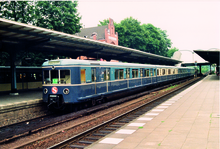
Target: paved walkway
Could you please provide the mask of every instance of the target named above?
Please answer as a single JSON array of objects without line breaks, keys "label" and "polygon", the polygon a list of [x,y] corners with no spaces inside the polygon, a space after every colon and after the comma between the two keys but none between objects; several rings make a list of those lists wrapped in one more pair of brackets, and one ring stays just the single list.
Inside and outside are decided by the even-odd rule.
[{"label": "paved walkway", "polygon": [[175,96],[130,123],[119,130],[110,134],[95,144],[90,145],[88,148],[93,149],[139,149],[219,149],[219,94],[220,90],[219,85],[219,77],[211,75]]},{"label": "paved walkway", "polygon": [[42,99],[42,91],[27,91],[23,92],[25,91],[21,92],[20,91],[19,95],[10,95],[8,94],[0,95],[0,107],[3,106],[14,104],[17,104],[23,102],[28,102],[30,101]]}]

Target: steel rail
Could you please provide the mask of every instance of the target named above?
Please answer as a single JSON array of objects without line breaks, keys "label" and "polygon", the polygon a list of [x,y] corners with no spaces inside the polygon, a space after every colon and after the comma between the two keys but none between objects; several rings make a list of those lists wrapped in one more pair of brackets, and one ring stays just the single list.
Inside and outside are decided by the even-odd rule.
[{"label": "steel rail", "polygon": [[[57,131],[55,132],[54,132],[45,136],[37,138],[37,139],[27,142],[19,146],[16,147],[20,148],[27,145],[37,141],[40,140],[44,139],[53,135],[61,132],[62,131]],[[82,124],[78,124],[67,128],[64,128],[64,130],[68,130],[83,124],[84,123],[87,123],[93,119],[90,119],[85,122],[80,123]],[[132,98],[138,97],[136,94],[134,97],[134,94]],[[154,90],[150,90],[153,91],[158,90],[156,89],[152,89]],[[91,127],[90,131],[93,130]],[[148,94],[150,91],[147,91]],[[168,94],[172,93],[170,92],[171,93],[166,93]],[[75,137],[78,136],[77,134]],[[177,82],[180,83],[180,82],[181,81]],[[161,95],[160,99],[162,97]],[[104,106],[105,108],[107,107],[105,106]],[[109,113],[110,112],[106,113],[109,114]],[[101,118],[103,116],[102,114]],[[179,89],[178,86],[177,88]],[[82,134],[84,133],[79,133]],[[97,118],[96,116],[95,118]]]}]

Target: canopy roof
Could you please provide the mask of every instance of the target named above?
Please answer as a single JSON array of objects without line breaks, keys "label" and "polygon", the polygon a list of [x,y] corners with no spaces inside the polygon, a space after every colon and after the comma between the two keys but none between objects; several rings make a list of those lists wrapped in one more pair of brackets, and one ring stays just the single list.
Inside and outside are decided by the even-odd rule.
[{"label": "canopy roof", "polygon": [[207,50],[194,50],[195,54],[196,53],[201,57],[207,61],[209,61],[211,63],[216,63],[219,67],[219,63],[220,59],[219,60],[220,53],[220,49],[214,48]]},{"label": "canopy roof", "polygon": [[156,64],[170,65],[174,65],[181,62],[181,61],[149,53],[125,47],[110,44],[98,41],[77,36],[64,33],[34,26],[26,24],[8,20],[0,18],[0,50],[10,52],[16,52],[20,50],[35,51],[48,52],[51,54],[58,54],[70,57],[75,58],[82,55],[85,56],[97,58],[102,58],[108,60],[114,59],[122,61],[131,62],[141,63]]}]

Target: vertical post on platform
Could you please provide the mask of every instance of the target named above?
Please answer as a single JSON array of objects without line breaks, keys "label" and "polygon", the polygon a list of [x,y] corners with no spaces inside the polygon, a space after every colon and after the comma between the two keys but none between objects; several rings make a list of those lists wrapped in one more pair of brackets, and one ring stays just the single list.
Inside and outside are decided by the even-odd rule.
[{"label": "vertical post on platform", "polygon": [[10,58],[11,62],[10,60],[11,66],[11,91],[10,95],[18,95],[17,89],[16,78],[16,68],[15,63],[16,57],[16,53],[11,52],[10,54]]},{"label": "vertical post on platform", "polygon": [[201,71],[201,65],[199,65],[200,72],[200,76],[202,74]]}]

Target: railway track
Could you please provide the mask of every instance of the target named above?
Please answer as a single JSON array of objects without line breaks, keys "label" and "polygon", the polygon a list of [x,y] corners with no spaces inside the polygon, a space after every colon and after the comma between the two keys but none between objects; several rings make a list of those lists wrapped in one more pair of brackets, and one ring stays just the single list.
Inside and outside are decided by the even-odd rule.
[{"label": "railway track", "polygon": [[[135,119],[144,114],[165,101],[169,99],[183,90],[182,86],[180,89],[174,89],[172,94],[169,92],[166,93],[153,99],[151,99],[144,103],[128,111],[109,120],[103,123],[92,128],[72,137],[65,140],[59,143],[49,147],[48,149],[65,149],[67,148],[82,149],[94,143],[100,139],[113,132]],[[153,92],[154,95],[157,92]]]},{"label": "railway track", "polygon": [[[102,131],[102,134],[97,133],[95,137],[90,137],[89,136],[90,140],[86,139],[80,141],[78,144],[82,143],[83,145],[88,144],[94,141],[90,141],[92,140],[97,140],[99,137],[109,133],[113,130],[117,129],[111,126],[119,127],[119,125],[125,124],[123,121],[114,123],[113,120],[114,122],[115,117],[119,117],[120,116],[115,116],[114,111],[119,111],[119,113],[121,112],[125,113],[127,112],[123,112],[122,107],[115,108],[112,109],[107,112],[100,112],[103,113],[93,117],[75,124],[71,126],[67,127],[62,130],[58,130],[46,135],[46,137],[44,136],[28,142],[27,142],[15,147],[22,148],[29,144],[33,144],[30,146],[34,146],[36,143],[33,142],[38,142],[39,144],[39,140],[47,140],[46,138],[50,138],[51,137],[58,134],[63,134],[61,133],[71,131],[71,129],[75,130],[80,129],[84,127],[86,128],[84,132],[74,131],[78,134],[73,137],[66,136],[69,138],[73,139],[77,138],[86,133],[89,133],[98,127],[108,122],[112,122],[112,126],[111,124],[110,127],[105,127],[108,129]],[[38,128],[37,126],[33,131],[32,129],[31,132],[35,132],[50,127],[67,122],[80,117],[93,113],[102,109],[105,109],[112,106],[135,98],[140,97],[144,95],[148,95],[147,100],[145,99],[141,99],[138,101],[129,101],[132,102],[126,105],[126,103],[124,107],[126,109],[132,108],[133,109],[129,111],[132,112],[135,108],[140,107],[144,106],[142,105],[152,101],[154,96],[156,93],[156,91],[162,89],[161,87],[156,89],[131,96],[114,101],[103,104],[93,107],[79,111],[75,113],[71,113],[64,116],[58,117],[48,121],[49,122],[42,122],[45,124],[38,124]],[[97,124],[94,120],[95,119],[99,119],[100,122],[101,120],[101,124]],[[111,115],[114,117],[110,118],[109,119],[109,115]],[[141,104],[138,107],[137,103]],[[168,92],[165,94],[169,94]],[[159,98],[160,96],[156,97]],[[29,135],[29,131],[31,130],[28,130]],[[11,139],[6,140],[7,141]],[[122,116],[121,114],[120,117]],[[134,117],[136,116],[131,116]]]}]

